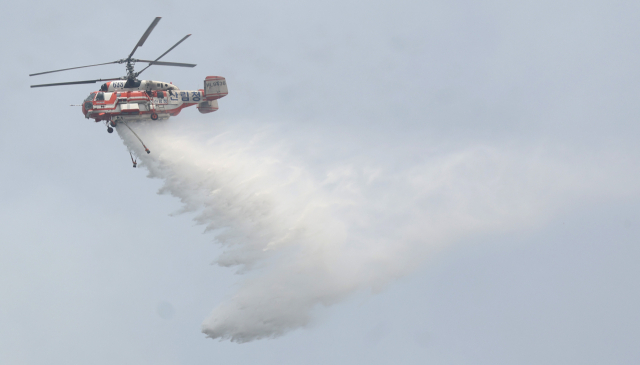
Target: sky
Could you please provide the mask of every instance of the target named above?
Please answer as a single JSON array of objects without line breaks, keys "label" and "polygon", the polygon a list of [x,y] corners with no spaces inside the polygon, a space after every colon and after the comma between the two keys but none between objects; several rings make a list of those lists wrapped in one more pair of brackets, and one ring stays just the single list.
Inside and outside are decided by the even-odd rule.
[{"label": "sky", "polygon": [[[24,2],[6,4],[0,16],[0,38],[5,49],[0,80],[5,87],[0,152],[0,362],[15,364],[208,364],[212,363],[319,364],[514,364],[628,364],[640,361],[639,272],[640,199],[637,138],[640,94],[638,4],[612,1],[430,1],[358,2],[350,1],[122,2]],[[230,91],[217,112],[203,115],[192,107],[166,122],[131,124],[153,153],[146,155],[127,129],[107,134],[104,125],[85,119],[77,106],[99,84],[30,89],[31,84],[124,76],[123,65],[111,65],[33,77],[29,73],[112,61],[126,57],[156,15],[163,17],[136,57],[155,58],[188,33],[193,35],[162,60],[199,64],[193,69],[153,66],[142,75],[146,78],[171,82],[182,89],[200,89],[206,75],[226,76]],[[140,158],[140,168],[131,169],[129,150]]]}]

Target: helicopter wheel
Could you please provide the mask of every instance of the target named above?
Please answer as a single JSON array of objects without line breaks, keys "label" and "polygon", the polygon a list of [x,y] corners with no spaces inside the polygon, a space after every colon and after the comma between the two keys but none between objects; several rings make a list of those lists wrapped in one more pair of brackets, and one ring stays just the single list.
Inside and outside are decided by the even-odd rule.
[{"label": "helicopter wheel", "polygon": [[151,119],[154,120],[154,121],[158,119],[158,115],[156,113],[152,113],[151,115]]},{"label": "helicopter wheel", "polygon": [[107,129],[108,134],[109,133],[113,133],[113,128],[109,127]]},{"label": "helicopter wheel", "polygon": [[111,122],[109,123],[111,127],[116,127],[117,123],[115,120],[111,120],[113,121],[109,121]]}]

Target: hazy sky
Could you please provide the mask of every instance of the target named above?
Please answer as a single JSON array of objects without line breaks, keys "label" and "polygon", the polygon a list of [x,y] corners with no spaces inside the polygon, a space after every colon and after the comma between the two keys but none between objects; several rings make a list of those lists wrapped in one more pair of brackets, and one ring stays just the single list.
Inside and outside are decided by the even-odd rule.
[{"label": "hazy sky", "polygon": [[[640,6],[625,2],[600,1],[382,2],[127,2],[13,2],[0,13],[0,37],[4,48],[0,81],[5,86],[0,157],[0,363],[15,364],[327,364],[567,364],[631,364],[639,361],[640,195],[637,136],[640,111]],[[127,147],[139,152],[127,131],[107,135],[103,125],[84,119],[77,105],[99,84],[31,89],[31,84],[123,76],[122,64],[33,77],[29,73],[111,61],[126,57],[155,16],[164,17],[136,56],[145,59],[157,57],[186,34],[194,35],[164,58],[168,61],[198,63],[194,69],[153,66],[143,77],[172,82],[183,89],[200,89],[206,75],[226,76],[230,90],[216,113],[201,115],[192,107],[164,124],[135,126],[152,151],[140,169],[131,169]]]}]

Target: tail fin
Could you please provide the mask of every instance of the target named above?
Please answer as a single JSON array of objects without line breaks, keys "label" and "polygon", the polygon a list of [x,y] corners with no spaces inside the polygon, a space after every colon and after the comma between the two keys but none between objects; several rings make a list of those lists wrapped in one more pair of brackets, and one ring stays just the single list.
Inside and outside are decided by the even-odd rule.
[{"label": "tail fin", "polygon": [[205,100],[210,101],[218,99],[223,97],[227,95],[228,91],[225,77],[215,76],[207,76],[204,82],[204,94]]},{"label": "tail fin", "polygon": [[218,110],[218,104],[217,100],[211,100],[209,101],[204,101],[200,103],[199,103],[197,107],[200,113],[204,114],[213,112]]}]

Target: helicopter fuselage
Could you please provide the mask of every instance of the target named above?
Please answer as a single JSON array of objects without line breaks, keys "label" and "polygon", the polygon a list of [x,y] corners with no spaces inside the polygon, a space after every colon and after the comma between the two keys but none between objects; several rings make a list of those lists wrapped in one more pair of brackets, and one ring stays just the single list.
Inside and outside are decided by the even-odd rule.
[{"label": "helicopter fuselage", "polygon": [[195,105],[201,113],[209,113],[218,110],[217,99],[226,96],[228,92],[225,78],[217,76],[208,76],[204,82],[204,89],[192,90],[181,90],[173,84],[160,81],[148,80],[136,80],[133,84],[128,80],[111,81],[103,84],[100,90],[91,93],[84,101],[82,105],[82,111],[86,118],[90,118],[96,121],[115,121],[122,120],[126,121],[152,119],[150,120],[167,119],[172,116],[177,116],[184,108]]}]

